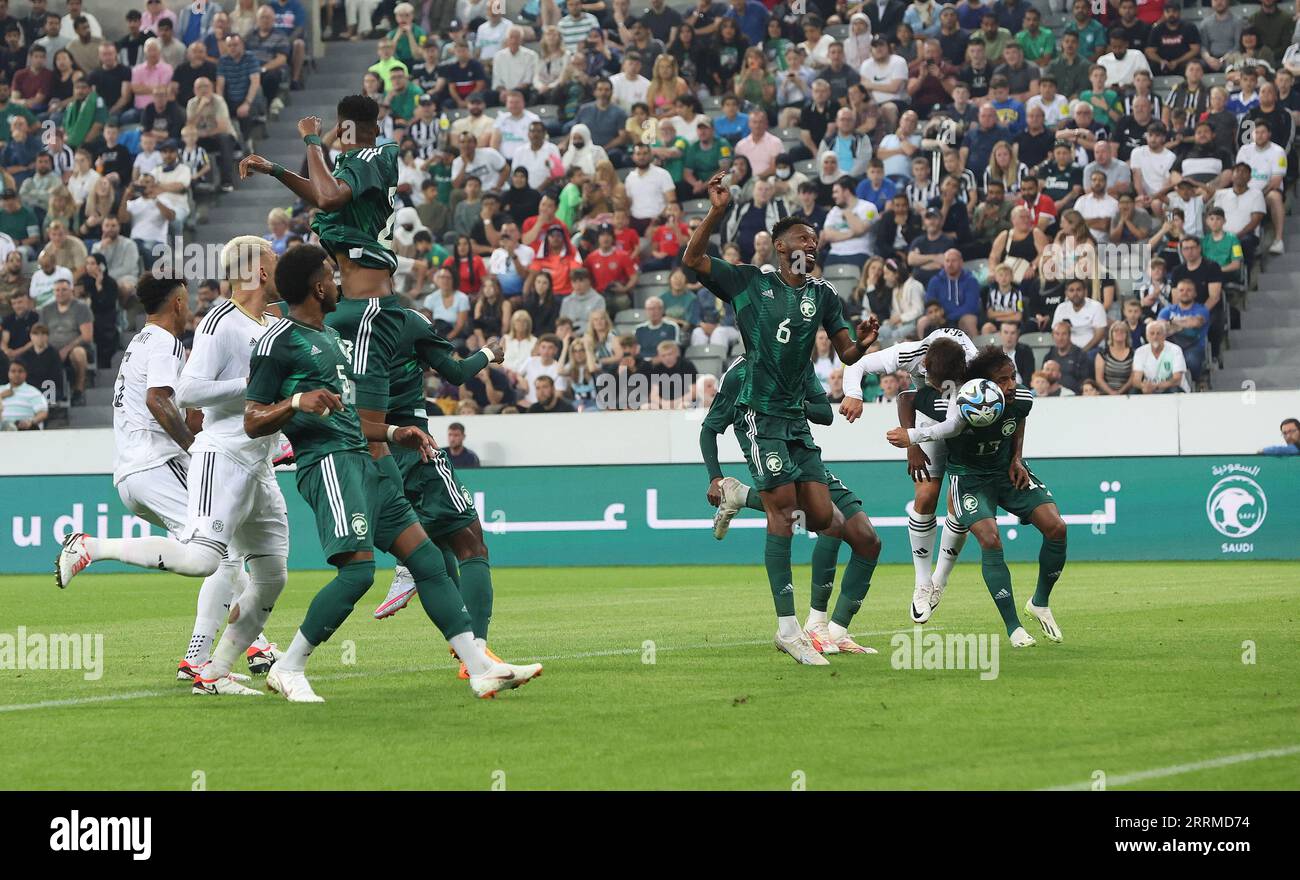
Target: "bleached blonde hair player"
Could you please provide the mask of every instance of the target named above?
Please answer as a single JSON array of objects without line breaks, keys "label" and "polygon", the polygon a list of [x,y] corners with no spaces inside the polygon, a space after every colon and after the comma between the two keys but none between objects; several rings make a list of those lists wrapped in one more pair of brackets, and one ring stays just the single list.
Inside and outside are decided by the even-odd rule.
[{"label": "bleached blonde hair player", "polygon": [[[91,563],[107,559],[204,579],[192,648],[178,670],[178,678],[193,678],[195,693],[259,694],[232,678],[233,656],[211,656],[211,646],[227,607],[233,605],[231,643],[244,642],[245,650],[254,647],[267,613],[283,588],[287,575],[288,531],[287,510],[272,469],[271,458],[278,436],[248,438],[243,427],[244,398],[252,350],[271,323],[265,305],[276,296],[274,275],[277,258],[266,240],[249,234],[232,239],[221,252],[222,267],[231,285],[231,299],[217,304],[196,327],[192,352],[177,382],[176,399],[178,406],[203,409],[204,425],[191,447],[186,525],[180,537],[101,539],[78,533],[67,536],[57,560],[55,581],[63,588]],[[250,582],[233,602],[246,560]],[[264,672],[274,660],[274,648],[268,645],[258,652],[265,655]]]}]

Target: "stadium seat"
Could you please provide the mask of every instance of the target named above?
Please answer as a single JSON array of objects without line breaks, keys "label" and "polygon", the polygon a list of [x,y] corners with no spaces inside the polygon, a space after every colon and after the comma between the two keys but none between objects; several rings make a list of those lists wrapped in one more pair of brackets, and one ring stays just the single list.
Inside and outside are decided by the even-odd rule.
[{"label": "stadium seat", "polygon": [[842,300],[848,302],[852,299],[852,294],[858,283],[857,276],[850,278],[839,278],[827,279],[836,290]]},{"label": "stadium seat", "polygon": [[662,288],[667,287],[671,271],[667,270],[659,270],[641,273],[638,277],[637,286],[639,287],[644,286]]},{"label": "stadium seat", "polygon": [[989,276],[989,264],[987,259],[979,259],[977,260],[968,260],[964,262],[964,268],[972,273],[982,285]]},{"label": "stadium seat", "polygon": [[706,213],[710,210],[711,206],[709,199],[705,198],[689,199],[683,203],[683,212],[688,215]]},{"label": "stadium seat", "polygon": [[620,168],[616,171],[617,176],[620,181],[625,181],[628,176],[636,169],[632,166]]},{"label": "stadium seat", "polygon": [[801,137],[802,129],[795,127],[783,127],[774,130],[775,135],[784,141],[792,139],[798,141]]},{"label": "stadium seat", "polygon": [[974,341],[978,348],[981,348],[998,343],[999,338],[999,334],[995,333],[978,335]]},{"label": "stadium seat", "polygon": [[1226,87],[1227,83],[1226,74],[1221,72],[1207,72],[1203,78],[1204,87],[1211,88],[1218,86]]},{"label": "stadium seat", "polygon": [[837,263],[824,268],[823,275],[827,280],[841,279],[846,278],[856,280],[861,277],[861,270],[857,267],[851,264]]},{"label": "stadium seat", "polygon": [[686,348],[685,352],[685,356],[689,359],[698,363],[698,359],[707,358],[725,359],[728,355],[728,351],[726,346],[705,344],[706,345],[691,345]]},{"label": "stadium seat", "polygon": [[543,104],[529,108],[544,121],[549,121],[558,120],[559,116],[559,109],[557,105],[551,104]]},{"label": "stadium seat", "polygon": [[816,165],[815,160],[809,159],[800,161],[795,164],[795,170],[808,176],[814,179],[817,175]]},{"label": "stadium seat", "polygon": [[1021,342],[1035,349],[1045,349],[1054,347],[1054,343],[1050,332],[1034,332],[1022,335]]},{"label": "stadium seat", "polygon": [[1260,4],[1243,4],[1234,8],[1238,9],[1237,17],[1245,23],[1248,23],[1253,16],[1261,10]]},{"label": "stadium seat", "polygon": [[646,321],[646,316],[644,311],[640,309],[625,309],[618,312],[614,317],[615,323],[621,325],[636,325]]},{"label": "stadium seat", "polygon": [[707,95],[700,100],[704,111],[710,114],[717,113],[721,108],[722,97],[719,95]]},{"label": "stadium seat", "polygon": [[711,375],[720,379],[727,359],[718,357],[693,357],[688,354],[687,359],[691,361],[695,368],[696,376]]}]

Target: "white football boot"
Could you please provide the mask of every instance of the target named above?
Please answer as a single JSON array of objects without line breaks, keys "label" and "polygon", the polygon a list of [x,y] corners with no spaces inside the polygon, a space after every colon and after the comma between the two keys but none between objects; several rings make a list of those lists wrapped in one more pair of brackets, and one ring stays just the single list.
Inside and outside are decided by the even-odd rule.
[{"label": "white football boot", "polygon": [[828,624],[824,621],[817,624],[809,623],[805,626],[803,631],[816,651],[825,654],[834,654],[839,653],[839,648],[829,632]]},{"label": "white football boot", "polygon": [[197,695],[212,695],[263,696],[260,691],[244,686],[229,675],[218,678],[205,678],[200,670],[200,674],[193,679],[191,693]]},{"label": "white football boot", "polygon": [[55,563],[56,584],[61,589],[66,588],[70,581],[93,561],[85,541],[87,536],[82,533],[71,533],[64,538],[62,546]]},{"label": "white football boot", "polygon": [[910,608],[910,616],[912,621],[919,624],[927,622],[931,617],[933,610],[931,603],[932,585],[928,583],[923,583],[915,586]]},{"label": "white football boot", "polygon": [[395,569],[393,581],[383,602],[375,609],[374,614],[375,619],[383,619],[394,615],[405,607],[416,593],[417,589],[413,577],[408,569],[404,566],[398,565]]},{"label": "white football boot", "polygon": [[849,635],[845,636],[834,642],[838,652],[848,654],[878,654],[877,650],[869,646],[865,646],[861,645],[852,639]]},{"label": "white football boot", "polygon": [[829,661],[815,649],[807,634],[802,631],[796,636],[788,639],[781,636],[779,632],[775,635],[774,642],[776,649],[790,656],[799,664],[818,666],[830,665]]},{"label": "white football boot", "polygon": [[1046,637],[1053,642],[1059,643],[1064,640],[1060,629],[1055,620],[1050,608],[1033,605],[1032,598],[1026,602],[1025,611],[1035,617],[1039,622]]},{"label": "white football boot", "polygon": [[267,689],[275,693],[279,693],[291,702],[319,703],[325,701],[314,692],[304,672],[283,669],[279,663],[271,668],[266,678]]},{"label": "white football boot", "polygon": [[929,598],[929,603],[931,611],[931,616],[940,603],[946,588],[947,584],[932,583]]},{"label": "white football boot", "polygon": [[736,478],[727,476],[721,480],[720,487],[722,498],[714,517],[713,526],[713,532],[715,539],[722,540],[727,533],[731,521],[740,510],[744,508],[749,487]]},{"label": "white football boot", "polygon": [[1010,634],[1009,638],[1013,647],[1018,648],[1036,646],[1036,640],[1030,635],[1026,631],[1023,626],[1018,628]]},{"label": "white football boot", "polygon": [[493,699],[499,692],[520,687],[535,678],[540,677],[543,671],[542,664],[513,665],[502,662],[497,662],[481,675],[469,675],[470,686],[476,697],[483,699]]}]

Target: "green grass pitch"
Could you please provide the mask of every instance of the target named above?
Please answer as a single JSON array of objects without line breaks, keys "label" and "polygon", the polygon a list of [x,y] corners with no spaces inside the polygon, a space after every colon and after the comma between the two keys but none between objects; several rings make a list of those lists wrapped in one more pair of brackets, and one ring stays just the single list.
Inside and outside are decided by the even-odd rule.
[{"label": "green grass pitch", "polygon": [[[889,633],[910,630],[911,567],[882,566],[853,631],[882,654],[835,658],[829,668],[800,668],[771,647],[772,606],[762,567],[565,568],[497,570],[492,646],[509,660],[543,659],[544,678],[494,701],[474,701],[418,603],[383,623],[369,616],[389,583],[386,569],[345,627],[315,653],[310,669],[325,705],[290,705],[278,697],[200,699],[172,678],[192,623],[196,583],[166,574],[83,575],[62,593],[48,576],[0,577],[0,632],[103,633],[105,658],[103,679],[86,682],[82,672],[0,669],[0,789],[81,789],[233,789],[491,788],[526,789],[792,788],[1034,788],[1087,783],[1099,769],[1113,779],[1166,767],[1132,788],[1300,788],[1300,661],[1295,644],[1299,608],[1293,563],[1081,563],[1069,565],[1052,602],[1067,641],[1020,651],[1010,649],[972,553],[967,552],[931,625],[941,631],[1000,635],[1000,676],[983,682],[975,671],[892,669]],[[268,627],[270,637],[285,645],[326,573],[296,572]],[[1184,766],[1227,756],[1290,748],[1289,753],[1199,769]],[[1012,565],[1018,604],[1031,590],[1037,566]],[[807,609],[807,567],[795,569],[800,615]],[[654,642],[654,663],[646,662],[644,643]]]}]

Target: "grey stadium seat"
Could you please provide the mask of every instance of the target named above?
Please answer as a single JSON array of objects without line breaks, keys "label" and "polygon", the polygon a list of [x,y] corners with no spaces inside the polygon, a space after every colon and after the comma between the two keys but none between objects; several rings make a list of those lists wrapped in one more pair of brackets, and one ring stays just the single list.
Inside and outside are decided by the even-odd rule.
[{"label": "grey stadium seat", "polygon": [[644,311],[640,309],[625,309],[618,312],[614,317],[614,323],[621,325],[636,325],[646,321],[646,316]]}]

